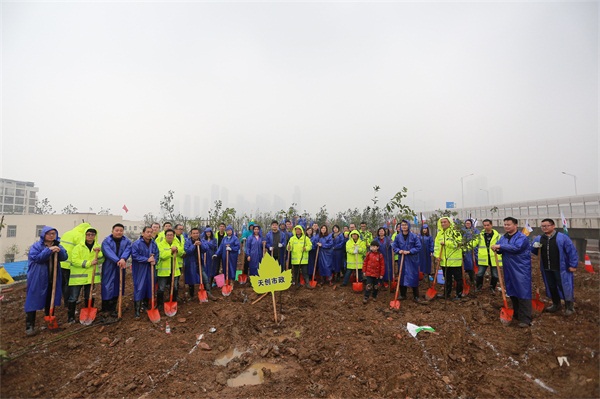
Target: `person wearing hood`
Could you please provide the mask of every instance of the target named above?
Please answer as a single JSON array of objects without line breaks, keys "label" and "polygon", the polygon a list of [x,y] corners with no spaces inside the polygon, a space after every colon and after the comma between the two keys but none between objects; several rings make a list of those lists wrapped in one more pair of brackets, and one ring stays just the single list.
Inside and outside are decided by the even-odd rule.
[{"label": "person wearing hood", "polygon": [[283,272],[285,265],[285,251],[286,237],[285,232],[280,230],[278,223],[275,219],[271,223],[271,229],[266,235],[266,246],[269,252],[274,259],[278,262]]},{"label": "person wearing hood", "polygon": [[[220,245],[217,251],[213,257],[220,258],[224,267],[223,268],[225,273],[225,266],[228,266],[228,277],[231,282],[236,278],[237,263],[240,247],[240,242],[238,238],[234,233],[232,225],[228,225],[225,230],[226,236],[222,240]],[[228,253],[229,263],[226,265],[227,258]]]},{"label": "person wearing hood", "polygon": [[[164,235],[164,240],[160,241],[157,245],[159,253],[159,257],[156,268],[158,278],[157,307],[159,311],[164,311],[164,295],[166,287],[170,285],[173,279],[173,302],[177,302],[178,297],[179,277],[181,273],[180,269],[177,265],[177,261],[178,253],[180,249],[178,241],[175,235],[175,231],[169,228]],[[175,261],[174,274],[172,274],[173,270],[173,263]]]},{"label": "person wearing hood", "polygon": [[[217,249],[219,248],[223,240],[227,235],[225,230],[227,226],[223,223],[219,223],[218,228],[215,234],[215,238],[217,242]],[[213,262],[213,270],[214,272],[213,277],[221,273],[221,269],[225,273],[225,269],[222,266],[221,258],[217,257]]]},{"label": "person wearing hood", "polygon": [[254,224],[252,228],[252,235],[247,238],[245,245],[245,253],[246,259],[248,266],[248,275],[253,276],[258,276],[258,271],[259,265],[264,255],[263,250],[264,247],[266,251],[266,239],[263,239],[262,234],[261,228],[258,224]]},{"label": "person wearing hood", "polygon": [[321,276],[323,285],[327,284],[332,285],[333,251],[333,240],[331,235],[329,234],[327,225],[323,224],[320,228],[319,233],[316,237],[316,245],[319,250],[319,253],[317,261],[319,275]]},{"label": "person wearing hood", "polygon": [[420,232],[421,250],[419,254],[419,270],[423,273],[428,276],[432,276],[433,272],[431,265],[431,261],[434,249],[434,244],[433,239],[430,234],[429,228],[427,224],[423,224]]},{"label": "person wearing hood", "polygon": [[[54,269],[53,257],[57,256],[57,262],[67,261],[68,255],[64,247],[60,244],[60,240],[57,229],[45,225],[40,234],[40,240],[34,243],[28,250],[27,289],[24,307],[26,315],[26,336],[32,336],[36,334],[35,327],[36,311],[44,309],[46,317],[49,315],[52,292]],[[62,274],[57,269],[56,285],[56,289],[54,297],[54,306],[60,306],[62,294]]]},{"label": "person wearing hood", "polygon": [[400,284],[400,291],[401,299],[406,299],[407,287],[412,287],[414,301],[419,302],[420,300],[418,287],[419,283],[419,254],[421,250],[421,242],[418,236],[414,233],[410,231],[410,223],[406,220],[401,220],[401,232],[396,236],[392,244],[393,251],[400,256],[404,254],[404,263],[401,275],[399,275],[398,284]]},{"label": "person wearing hood", "polygon": [[473,219],[466,219],[464,223],[464,227],[462,232],[464,240],[466,244],[466,250],[463,251],[463,255],[464,269],[466,274],[468,275],[471,282],[471,285],[475,285],[474,266],[475,253],[474,249],[480,232],[475,227]]},{"label": "person wearing hood", "polygon": [[346,240],[338,225],[334,225],[332,229],[332,233],[331,235],[333,244],[332,261],[332,269],[333,281],[337,281],[341,277],[343,273],[345,253],[345,248]]},{"label": "person wearing hood", "polygon": [[546,295],[552,299],[553,305],[545,310],[551,314],[561,309],[561,299],[564,299],[566,308],[565,315],[569,316],[574,313],[574,273],[578,265],[578,260],[577,251],[574,245],[568,236],[555,230],[555,223],[553,219],[546,218],[541,221],[541,228],[544,234],[535,238],[531,251],[534,254],[540,256],[540,271],[543,278],[546,289]]},{"label": "person wearing hood", "polygon": [[444,216],[439,219],[437,224],[438,228],[438,232],[435,239],[434,250],[434,254],[439,264],[443,271],[445,282],[445,289],[444,298],[449,298],[451,294],[453,285],[453,281],[456,281],[456,296],[453,300],[460,300],[462,297],[463,284],[462,271],[462,251],[460,247],[462,240],[461,234],[454,228],[454,221],[448,217]]},{"label": "person wearing hood", "polygon": [[359,231],[355,229],[350,232],[350,237],[346,243],[346,270],[342,285],[344,287],[348,285],[351,274],[358,271],[358,281],[362,281],[363,277],[362,268],[366,251],[366,243],[360,239]]},{"label": "person wearing hood", "polygon": [[[69,284],[70,288],[70,295],[68,301],[68,323],[75,323],[75,314],[77,301],[80,295],[82,286],[84,289],[84,307],[87,307],[90,293],[92,278],[94,278],[94,284],[101,282],[101,265],[104,259],[104,255],[102,254],[100,245],[97,241],[97,231],[90,227],[84,233],[85,238],[84,242],[78,244],[72,249]],[[91,276],[95,265],[96,267],[95,275]],[[92,308],[94,305],[94,300],[92,297]]]},{"label": "person wearing hood", "polygon": [[[184,248],[186,255],[184,259],[185,264],[184,273],[185,282],[188,286],[190,300],[193,300],[195,295],[195,285],[200,284],[199,259],[201,264],[203,263],[202,256],[202,241],[200,237],[200,231],[197,227],[190,230],[190,236],[186,239]],[[202,271],[202,283],[209,299],[216,301],[216,299],[211,292],[211,284],[206,269],[207,271],[206,264]]]},{"label": "person wearing hood", "polygon": [[155,266],[159,255],[159,250],[157,245],[153,238],[153,227],[147,226],[142,229],[142,236],[132,244],[132,268],[134,311],[134,316],[136,319],[140,318],[140,312],[149,308],[148,299],[152,299],[152,288],[151,286],[152,278],[151,274],[152,266]]},{"label": "person wearing hood", "polygon": [[308,263],[307,268],[308,276],[312,278],[313,273],[315,265],[316,256],[317,232],[315,232],[313,228],[309,226],[306,230],[305,235],[310,239],[312,247],[308,254]]},{"label": "person wearing hood", "polygon": [[64,303],[67,304],[70,297],[70,273],[72,256],[72,252],[75,247],[85,241],[85,233],[91,226],[88,222],[83,222],[74,228],[64,233],[61,237],[61,244],[67,252],[68,257],[68,261],[61,262],[62,282],[62,290]]},{"label": "person wearing hood", "polygon": [[218,247],[217,243],[217,239],[214,237],[212,229],[210,227],[206,227],[201,238],[201,253],[203,256],[201,262],[203,263],[205,272],[206,272],[208,277],[208,281],[211,287],[215,275],[217,274],[215,268],[215,261],[213,261],[213,257]]},{"label": "person wearing hood", "polygon": [[243,253],[243,269],[242,273],[248,275],[249,265],[248,257],[246,253],[246,243],[249,237],[253,235],[254,229],[254,225],[257,223],[252,219],[249,224],[247,229],[243,229],[240,239],[240,245],[242,249]]},{"label": "person wearing hood", "polygon": [[126,237],[124,237],[124,226],[118,222],[112,228],[112,233],[103,240],[102,245],[102,251],[105,257],[102,267],[102,276],[101,280],[102,286],[102,312],[111,312],[111,316],[117,317],[116,307],[119,294],[120,279],[119,274],[121,272],[123,281],[122,293],[124,293],[127,261],[131,255],[131,241]]},{"label": "person wearing hood", "polygon": [[377,231],[377,235],[375,239],[379,243],[379,247],[378,251],[383,255],[384,261],[384,272],[382,276],[382,282],[385,282],[384,287],[388,287],[392,279],[393,272],[392,270],[394,263],[393,261],[394,257],[393,251],[392,242],[391,238],[386,235],[385,227],[380,227]]},{"label": "person wearing hood", "polygon": [[300,288],[300,271],[304,278],[306,287],[310,288],[308,272],[308,254],[312,247],[312,241],[304,234],[304,230],[302,226],[298,224],[294,229],[295,234],[290,239],[287,246],[287,250],[291,252],[291,260],[293,284]]},{"label": "person wearing hood", "polygon": [[515,318],[518,323],[518,327],[525,328],[529,327],[531,323],[532,306],[531,301],[532,296],[531,279],[531,260],[530,245],[528,239],[522,232],[518,231],[518,219],[511,217],[504,218],[504,228],[506,233],[501,237],[497,244],[492,246],[492,250],[504,255],[502,261],[505,279],[506,293],[511,299]]},{"label": "person wearing hood", "polygon": [[498,265],[496,262],[496,257],[491,249],[491,247],[497,243],[502,236],[493,228],[491,219],[486,219],[482,222],[484,229],[479,235],[475,244],[476,248],[478,268],[478,272],[476,278],[476,291],[480,291],[482,289],[485,272],[489,266],[491,275],[490,284],[490,291],[493,296],[496,292],[496,286],[498,282],[498,266],[502,266],[502,256],[498,253],[497,258]]}]

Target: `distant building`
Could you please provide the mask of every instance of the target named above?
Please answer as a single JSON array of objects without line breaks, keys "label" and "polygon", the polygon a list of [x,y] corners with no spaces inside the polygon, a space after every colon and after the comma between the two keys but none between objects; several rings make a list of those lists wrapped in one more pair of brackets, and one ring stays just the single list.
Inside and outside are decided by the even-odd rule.
[{"label": "distant building", "polygon": [[37,193],[40,189],[35,186],[33,182],[20,181],[0,178],[0,207],[1,213],[7,215],[11,214],[26,215],[35,213],[35,206],[37,198]]}]

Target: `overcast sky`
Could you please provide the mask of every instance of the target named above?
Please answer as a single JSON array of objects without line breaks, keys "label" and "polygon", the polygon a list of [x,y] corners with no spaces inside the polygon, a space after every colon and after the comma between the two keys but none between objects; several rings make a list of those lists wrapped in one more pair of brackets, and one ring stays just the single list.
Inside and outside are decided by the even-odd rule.
[{"label": "overcast sky", "polygon": [[443,2],[329,3],[129,2],[1,2],[2,35],[1,177],[35,182],[57,211],[70,203],[82,210],[108,208],[117,213],[127,203],[130,219],[158,211],[160,198],[171,188],[182,203],[185,195],[211,200],[211,186],[227,187],[229,206],[236,206],[236,197],[242,195],[252,206],[258,194],[272,201],[274,193],[290,206],[295,185],[301,190],[301,208],[314,214],[324,203],[330,212],[369,205],[373,186],[380,185],[383,203],[403,186],[409,187],[409,206],[415,190],[418,207],[439,208],[447,201],[461,202],[461,176],[465,176],[465,204],[478,205],[486,188],[505,202],[573,195],[575,181],[562,170],[577,176],[578,194],[598,192],[599,184],[599,39],[597,2]]}]

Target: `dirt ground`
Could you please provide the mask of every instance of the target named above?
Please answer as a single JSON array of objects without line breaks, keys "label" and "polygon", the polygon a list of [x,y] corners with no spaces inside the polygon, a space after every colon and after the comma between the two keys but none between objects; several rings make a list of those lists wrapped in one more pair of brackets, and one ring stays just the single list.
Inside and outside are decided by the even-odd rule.
[{"label": "dirt ground", "polygon": [[[250,303],[259,296],[248,287],[236,285],[231,296],[225,297],[215,288],[216,302],[181,301],[176,317],[161,316],[161,322],[153,325],[144,314],[140,320],[134,320],[131,281],[129,276],[123,319],[109,324],[98,323],[86,328],[80,324],[66,325],[66,309],[58,308],[58,321],[66,329],[56,334],[44,329],[35,337],[24,337],[24,314],[25,284],[15,284],[0,294],[1,347],[11,359],[2,363],[0,394],[1,398],[85,398],[89,397],[122,398],[205,397],[209,398],[274,397],[364,398],[371,397],[462,397],[600,398],[599,379],[599,282],[600,274],[587,274],[581,266],[576,275],[576,314],[568,318],[562,313],[536,315],[530,330],[504,325],[498,320],[503,297],[485,290],[458,302],[435,299],[426,305],[403,300],[400,311],[390,311],[389,304],[392,294],[382,291],[376,302],[362,305],[362,295],[354,293],[350,287],[322,287],[312,290],[294,288],[277,295],[278,308],[284,319],[278,324],[274,323],[271,295],[254,305]],[[230,387],[231,380],[256,363],[258,371],[255,378],[264,373],[264,384]],[[432,326],[437,333],[420,332],[414,339],[407,331],[406,322]],[[244,353],[223,366],[214,364],[234,349]],[[38,312],[37,328],[45,326],[42,313]],[[167,318],[173,332],[169,335],[164,332]],[[425,293],[429,282],[421,281],[421,296]],[[557,357],[567,357],[568,364],[559,365]],[[540,279],[534,267],[534,283]]]}]

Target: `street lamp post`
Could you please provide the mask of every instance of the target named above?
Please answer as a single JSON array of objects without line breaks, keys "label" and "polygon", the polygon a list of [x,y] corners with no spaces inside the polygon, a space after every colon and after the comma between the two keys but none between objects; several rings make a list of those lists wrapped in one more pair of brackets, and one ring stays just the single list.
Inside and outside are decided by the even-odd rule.
[{"label": "street lamp post", "polygon": [[487,205],[491,204],[490,203],[489,198],[489,191],[485,189],[481,189],[481,188],[478,190],[486,192],[487,196]]},{"label": "street lamp post", "polygon": [[574,178],[574,181],[575,195],[579,195],[577,193],[577,179],[576,175],[568,173],[567,173],[563,171],[563,172],[560,173],[570,176]]},{"label": "street lamp post", "polygon": [[464,199],[464,178],[475,175],[472,173],[461,177],[461,193],[462,191],[461,206],[463,208],[465,208]]},{"label": "street lamp post", "polygon": [[424,191],[421,189],[419,190],[417,190],[413,192],[413,209],[414,207],[413,211],[416,210],[415,194],[418,192]]}]

